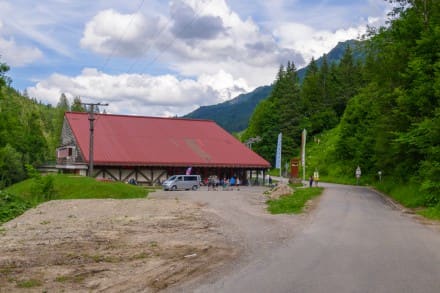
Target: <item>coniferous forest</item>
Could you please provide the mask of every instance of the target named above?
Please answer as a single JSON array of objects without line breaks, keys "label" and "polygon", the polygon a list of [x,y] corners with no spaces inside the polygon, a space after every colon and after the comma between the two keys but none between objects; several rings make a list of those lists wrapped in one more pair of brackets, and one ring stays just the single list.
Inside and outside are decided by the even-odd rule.
[{"label": "coniferous forest", "polygon": [[[299,156],[301,131],[307,129],[309,141],[326,134],[331,136],[331,146],[319,163],[321,174],[344,177],[353,176],[353,167],[362,166],[363,176],[374,178],[380,169],[394,183],[411,183],[428,196],[430,203],[437,204],[440,199],[440,1],[418,0],[389,0],[395,4],[394,10],[389,14],[389,23],[384,28],[371,28],[361,43],[362,58],[353,58],[355,48],[347,47],[340,62],[328,62],[325,55],[320,64],[312,60],[302,82],[298,79],[296,66],[292,61],[280,67],[274,81],[272,93],[257,106],[250,120],[249,126],[242,136],[243,141],[258,136],[263,140],[254,144],[252,149],[274,164],[278,132],[283,132],[283,143],[282,156],[285,161]],[[11,88],[8,74],[9,66],[0,62],[0,189],[26,178],[25,165],[37,166],[54,159],[59,138],[65,110],[83,111],[79,96],[71,106],[63,94],[56,106],[46,105]]]}]

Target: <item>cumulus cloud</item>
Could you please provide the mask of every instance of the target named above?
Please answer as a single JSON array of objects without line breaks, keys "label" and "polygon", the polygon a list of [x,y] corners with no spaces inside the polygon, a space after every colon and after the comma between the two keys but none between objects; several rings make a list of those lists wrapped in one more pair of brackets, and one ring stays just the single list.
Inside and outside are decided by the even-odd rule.
[{"label": "cumulus cloud", "polygon": [[42,52],[38,48],[32,47],[19,46],[13,39],[6,39],[0,38],[0,47],[1,57],[8,65],[13,66],[20,67],[32,63],[37,60],[43,57]]},{"label": "cumulus cloud", "polygon": [[286,48],[290,48],[298,52],[309,62],[313,56],[317,58],[328,52],[337,45],[338,42],[353,39],[357,39],[363,35],[366,31],[366,27],[362,26],[345,29],[336,30],[334,32],[326,30],[318,30],[306,25],[298,23],[283,23],[274,32],[282,46]]},{"label": "cumulus cloud", "polygon": [[2,28],[3,24],[0,20],[0,51],[1,61],[5,62],[9,65],[18,67],[26,65],[35,61],[43,57],[42,52],[37,48],[33,47],[21,46],[17,44],[13,38],[6,39],[1,36]]},{"label": "cumulus cloud", "polygon": [[180,80],[171,75],[152,76],[144,74],[131,74],[109,75],[95,69],[89,68],[83,70],[81,74],[75,77],[70,77],[60,74],[54,74],[46,80],[39,82],[33,87],[27,89],[29,95],[52,104],[56,104],[62,92],[72,98],[76,96],[82,97],[83,101],[94,100],[110,103],[109,112],[118,113],[126,113],[151,116],[170,116],[186,114],[201,105],[215,104],[247,91],[249,88],[244,80],[234,80],[230,74],[220,71],[213,76],[203,75],[197,80],[187,79]]},{"label": "cumulus cloud", "polygon": [[170,9],[170,17],[174,20],[171,29],[171,31],[175,37],[186,39],[212,39],[225,32],[226,29],[223,25],[222,19],[218,16],[213,16],[209,15],[203,16],[198,15],[191,6],[183,2],[172,2]]},{"label": "cumulus cloud", "polygon": [[215,92],[217,97],[217,101],[221,102],[232,99],[240,94],[247,92],[251,89],[248,85],[245,79],[241,78],[237,80],[230,74],[220,69],[216,74],[212,75],[202,74],[198,79],[198,83],[207,87],[212,88]]},{"label": "cumulus cloud", "polygon": [[150,42],[155,35],[157,31],[161,29],[161,19],[157,17],[155,18],[145,18],[141,13],[131,14],[122,14],[111,9],[100,12],[87,23],[80,43],[83,48],[86,48],[98,53],[106,55],[113,54],[117,56],[132,57],[137,57],[142,56],[146,53],[146,49],[151,45]]}]

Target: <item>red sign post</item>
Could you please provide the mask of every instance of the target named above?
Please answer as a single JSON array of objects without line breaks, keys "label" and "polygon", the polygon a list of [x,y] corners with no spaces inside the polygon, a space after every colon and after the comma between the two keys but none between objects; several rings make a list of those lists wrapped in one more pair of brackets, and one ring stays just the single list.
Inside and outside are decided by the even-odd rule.
[{"label": "red sign post", "polygon": [[292,158],[291,161],[291,177],[294,178],[299,178],[299,165],[300,159],[298,158]]}]

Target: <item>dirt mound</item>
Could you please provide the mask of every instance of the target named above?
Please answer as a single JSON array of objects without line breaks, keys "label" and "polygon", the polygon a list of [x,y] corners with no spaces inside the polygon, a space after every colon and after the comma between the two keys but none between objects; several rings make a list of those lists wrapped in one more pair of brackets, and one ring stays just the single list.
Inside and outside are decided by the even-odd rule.
[{"label": "dirt mound", "polygon": [[282,196],[284,196],[291,195],[294,191],[291,187],[286,184],[279,184],[268,192],[268,197],[271,199],[277,199]]}]

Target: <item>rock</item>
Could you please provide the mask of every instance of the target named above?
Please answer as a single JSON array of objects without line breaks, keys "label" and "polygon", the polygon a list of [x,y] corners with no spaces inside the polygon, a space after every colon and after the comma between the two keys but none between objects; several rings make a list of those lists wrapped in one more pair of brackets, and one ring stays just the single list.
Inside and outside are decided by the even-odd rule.
[{"label": "rock", "polygon": [[286,184],[279,184],[271,190],[269,192],[268,197],[271,199],[277,199],[282,196],[284,196],[291,195],[294,191],[291,187]]}]

